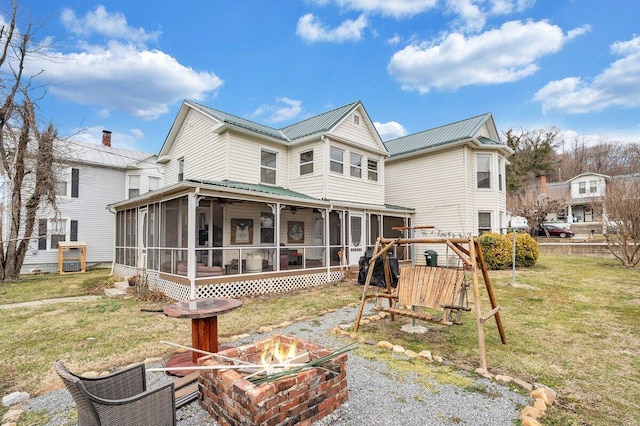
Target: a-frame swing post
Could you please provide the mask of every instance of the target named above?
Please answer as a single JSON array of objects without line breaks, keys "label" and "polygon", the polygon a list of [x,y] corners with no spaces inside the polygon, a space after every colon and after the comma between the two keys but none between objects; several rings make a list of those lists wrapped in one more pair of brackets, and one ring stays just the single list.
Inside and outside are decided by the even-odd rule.
[{"label": "a-frame swing post", "polygon": [[469,250],[473,280],[474,300],[474,312],[476,319],[477,332],[478,338],[479,352],[481,368],[487,370],[485,343],[481,307],[479,282],[478,277],[478,265],[475,246],[473,237],[469,239]]},{"label": "a-frame swing post", "polygon": [[477,239],[474,239],[474,246],[476,250],[477,259],[480,264],[483,277],[492,308],[492,312],[495,312],[494,315],[497,327],[501,338],[501,342],[506,345],[507,343],[506,337],[499,313],[499,308],[496,301],[493,291],[490,279],[485,261]]}]

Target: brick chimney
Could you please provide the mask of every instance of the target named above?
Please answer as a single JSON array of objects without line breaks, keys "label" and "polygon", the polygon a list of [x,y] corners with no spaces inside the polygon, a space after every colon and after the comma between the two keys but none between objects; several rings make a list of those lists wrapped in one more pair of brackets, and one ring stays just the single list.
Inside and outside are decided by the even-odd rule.
[{"label": "brick chimney", "polygon": [[111,147],[111,134],[112,132],[107,130],[103,130],[102,141],[102,145],[107,147]]},{"label": "brick chimney", "polygon": [[546,194],[546,184],[547,184],[546,180],[546,176],[544,175],[543,174],[540,178],[541,192],[541,194]]}]

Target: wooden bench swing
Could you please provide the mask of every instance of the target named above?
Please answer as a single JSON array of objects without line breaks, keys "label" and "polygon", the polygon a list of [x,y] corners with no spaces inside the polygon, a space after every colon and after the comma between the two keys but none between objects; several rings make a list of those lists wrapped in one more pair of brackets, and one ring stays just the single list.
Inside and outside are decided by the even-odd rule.
[{"label": "wooden bench swing", "polygon": [[[374,247],[354,328],[357,333],[359,328],[366,301],[372,298],[376,299],[374,309],[390,314],[392,321],[396,315],[447,325],[461,324],[461,313],[473,310],[468,306],[466,272],[470,272],[472,276],[474,300],[473,309],[476,319],[481,368],[487,370],[483,323],[494,316],[502,343],[506,345],[506,339],[499,313],[500,309],[496,302],[485,262],[476,237],[464,238],[398,238],[394,239],[379,237]],[[444,244],[459,257],[464,267],[454,268],[419,265],[401,266],[397,287],[392,287],[391,273],[387,252],[398,244]],[[370,285],[375,263],[381,257],[384,270],[386,287],[371,291]],[[478,270],[481,271],[492,309],[483,316],[481,310]],[[418,308],[425,308],[439,312],[435,314]],[[381,306],[384,299],[388,300],[388,307]]]}]

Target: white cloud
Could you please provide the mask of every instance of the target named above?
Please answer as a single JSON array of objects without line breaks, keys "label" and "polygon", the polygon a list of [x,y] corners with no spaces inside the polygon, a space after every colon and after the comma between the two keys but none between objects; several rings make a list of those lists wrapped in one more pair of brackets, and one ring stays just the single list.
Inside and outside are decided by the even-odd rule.
[{"label": "white cloud", "polygon": [[293,100],[286,97],[276,98],[276,105],[262,105],[255,110],[251,115],[251,117],[256,118],[268,114],[265,120],[271,123],[278,123],[287,121],[298,117],[303,111],[301,101],[297,100]]},{"label": "white cloud", "polygon": [[[167,112],[170,105],[185,99],[203,100],[212,95],[222,86],[223,81],[212,72],[199,72],[181,64],[173,57],[159,50],[149,50],[143,46],[145,41],[155,40],[159,33],[148,33],[143,29],[134,29],[128,26],[123,15],[109,13],[100,5],[94,12],[87,13],[84,18],[78,19],[73,11],[64,9],[62,19],[68,28],[81,37],[73,50],[62,51],[48,50],[38,60],[27,64],[28,71],[34,74],[44,69],[39,79],[49,85],[49,92],[56,97],[82,105],[92,105],[98,107],[97,116],[108,117],[114,109],[142,119],[152,120]],[[113,38],[103,44],[92,44],[82,37],[90,36],[92,32]]]},{"label": "white cloud", "polygon": [[579,77],[570,77],[549,82],[534,95],[534,100],[542,103],[543,112],[555,110],[570,114],[598,112],[611,107],[635,107],[640,106],[640,63],[640,36],[635,36],[630,41],[616,42],[611,46],[612,54],[621,57],[590,82]]},{"label": "white cloud", "polygon": [[475,36],[468,37],[458,32],[447,34],[440,40],[412,44],[394,54],[388,66],[388,72],[396,78],[405,90],[415,90],[423,94],[435,89],[452,91],[467,85],[479,85],[496,84],[517,81],[536,72],[539,68],[536,61],[546,55],[559,51],[568,39],[560,28],[545,21],[532,22],[511,21],[505,23],[500,27]]},{"label": "white cloud", "polygon": [[394,121],[384,123],[374,122],[374,125],[380,136],[383,141],[384,141],[404,136],[408,134],[407,129],[399,123]]},{"label": "white cloud", "polygon": [[130,115],[146,119],[154,119],[168,111],[169,105],[186,98],[201,100],[221,86],[222,82],[215,74],[208,72],[197,72],[178,63],[175,58],[156,50],[140,50],[131,45],[125,45],[111,41],[107,47],[92,46],[81,52],[69,53],[49,52],[46,64],[36,64],[37,69],[41,66],[46,72],[41,76],[51,84],[50,91],[54,96],[83,105],[97,105],[102,107],[101,116],[108,114],[108,110],[117,109]]},{"label": "white cloud", "polygon": [[367,18],[363,15],[359,16],[356,20],[347,20],[341,23],[338,27],[331,29],[324,26],[314,15],[309,13],[299,18],[297,25],[296,34],[307,41],[316,42],[333,42],[356,41],[361,39],[363,31],[368,26]]},{"label": "white cloud", "polygon": [[148,32],[141,28],[134,28],[129,26],[125,16],[120,13],[109,13],[103,5],[98,5],[94,11],[85,13],[84,17],[78,18],[73,10],[66,8],[61,12],[61,21],[68,30],[77,35],[86,36],[97,34],[110,38],[128,41],[142,46],[146,41],[157,41],[160,35],[160,31]]},{"label": "white cloud", "polygon": [[396,45],[400,43],[401,42],[401,38],[398,34],[394,34],[394,36],[386,40],[386,44],[391,45]]},{"label": "white cloud", "polygon": [[[368,13],[378,13],[387,16],[391,16],[397,18],[410,17],[426,11],[435,7],[438,0],[332,0],[335,4],[346,9],[360,11]],[[325,5],[330,2],[327,0],[316,0],[317,4]]]}]

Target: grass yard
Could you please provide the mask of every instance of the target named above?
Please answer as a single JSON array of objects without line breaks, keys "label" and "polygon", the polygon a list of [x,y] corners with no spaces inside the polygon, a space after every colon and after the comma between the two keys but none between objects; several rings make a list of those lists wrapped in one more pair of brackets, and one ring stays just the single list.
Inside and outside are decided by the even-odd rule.
[{"label": "grass yard", "polygon": [[[613,260],[582,257],[542,256],[537,267],[517,271],[516,286],[512,285],[511,271],[492,271],[490,275],[509,344],[501,345],[495,322],[489,320],[485,325],[487,358],[490,371],[548,385],[558,391],[559,401],[543,421],[547,425],[640,425],[640,271],[620,268]],[[160,313],[142,312],[141,308],[158,310],[166,301],[115,300],[106,298],[95,302],[58,304],[35,308],[2,310],[3,325],[0,329],[0,361],[4,367],[0,374],[0,396],[16,390],[40,393],[62,386],[52,368],[53,361],[60,357],[75,371],[102,370],[125,365],[152,356],[168,356],[172,349],[159,343],[162,339],[190,345],[190,321],[167,318]],[[219,318],[221,336],[255,332],[261,327],[315,315],[324,310],[359,302],[362,288],[353,281],[285,294],[244,299],[243,307]],[[357,337],[364,339],[384,339],[418,351],[426,349],[458,364],[479,366],[475,321],[471,312],[463,316],[464,325],[449,327],[425,324],[429,330],[425,335],[406,335],[398,330],[408,319],[378,321],[361,327]],[[18,283],[0,283],[1,304],[64,296],[98,293],[112,282],[106,270],[64,276],[48,275],[29,277]],[[487,312],[490,306],[483,290],[483,312]]]}]

